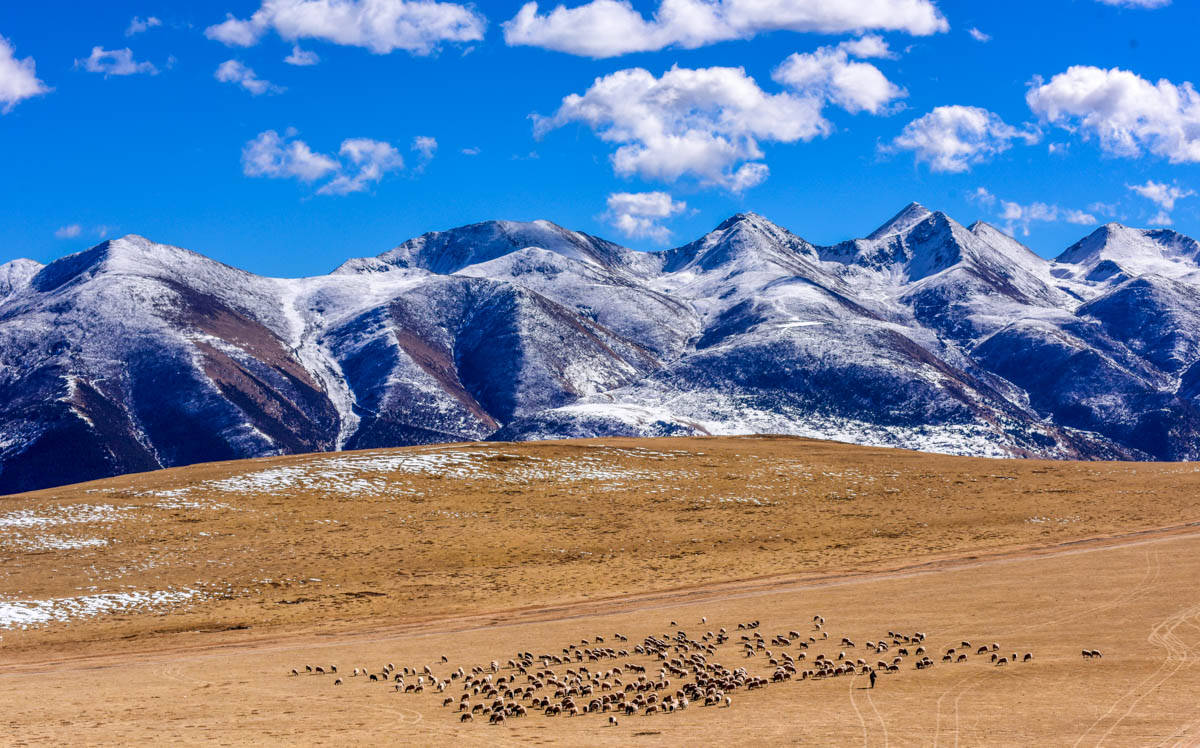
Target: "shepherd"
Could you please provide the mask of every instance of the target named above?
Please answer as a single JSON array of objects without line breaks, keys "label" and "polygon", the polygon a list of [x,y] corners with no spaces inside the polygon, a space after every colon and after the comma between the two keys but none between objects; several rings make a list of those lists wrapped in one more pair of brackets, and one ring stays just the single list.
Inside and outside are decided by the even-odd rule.
[{"label": "shepherd", "polygon": [[874,689],[877,677],[877,674],[875,670],[871,670],[869,677],[870,681],[870,688]]}]

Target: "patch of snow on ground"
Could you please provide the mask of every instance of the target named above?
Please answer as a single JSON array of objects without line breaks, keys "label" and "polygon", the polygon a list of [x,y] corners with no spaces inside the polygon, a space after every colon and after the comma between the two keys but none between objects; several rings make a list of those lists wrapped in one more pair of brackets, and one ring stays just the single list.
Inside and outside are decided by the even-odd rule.
[{"label": "patch of snow on ground", "polygon": [[174,608],[194,599],[200,594],[196,589],[157,591],[138,591],[99,594],[41,600],[0,600],[0,629],[25,629],[41,627],[51,623],[63,623],[79,619],[114,613],[127,613],[137,611],[159,611]]},{"label": "patch of snow on ground", "polygon": [[78,550],[82,549],[107,546],[110,541],[104,538],[70,538],[48,534],[29,538],[23,537],[6,537],[0,541],[0,547],[23,552],[32,552],[58,550]]},{"label": "patch of snow on ground", "polygon": [[0,529],[42,527],[71,524],[120,522],[134,507],[120,507],[106,504],[102,505],[79,504],[75,505],[49,508],[42,510],[23,509],[0,515]]}]

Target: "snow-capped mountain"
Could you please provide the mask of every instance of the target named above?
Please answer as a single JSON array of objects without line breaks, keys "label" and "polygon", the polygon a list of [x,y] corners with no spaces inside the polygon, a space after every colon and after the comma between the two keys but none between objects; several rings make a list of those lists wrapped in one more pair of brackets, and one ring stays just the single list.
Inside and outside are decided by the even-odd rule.
[{"label": "snow-capped mountain", "polygon": [[1066,458],[1193,459],[1200,455],[1200,243],[1174,232],[1105,225],[1049,262],[986,222],[965,226],[913,203],[865,238],[818,247],[755,214],[735,215],[698,240],[664,252],[642,253],[544,221],[483,223],[414,238],[376,257],[349,260],[330,275],[299,279],[261,278],[178,248],[129,235],[47,264],[18,260],[0,266],[0,491],[9,492],[193,462],[287,453],[481,439],[523,439],[618,435],[786,433],[962,454]]}]

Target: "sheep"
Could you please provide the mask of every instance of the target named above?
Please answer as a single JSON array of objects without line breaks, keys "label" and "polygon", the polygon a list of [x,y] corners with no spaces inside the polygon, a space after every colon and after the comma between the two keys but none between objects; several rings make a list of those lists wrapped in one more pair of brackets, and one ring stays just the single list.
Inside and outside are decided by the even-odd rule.
[{"label": "sheep", "polygon": [[463,713],[460,717],[460,722],[464,723],[466,722],[473,721],[473,717],[471,713],[467,712],[468,713]]},{"label": "sheep", "polygon": [[725,708],[727,708],[731,707],[732,700],[730,696],[726,696],[724,700],[724,704]]},{"label": "sheep", "polygon": [[290,674],[293,676],[297,676],[299,675],[299,671],[297,669],[293,668]]},{"label": "sheep", "polygon": [[343,680],[340,677],[336,679],[335,680],[333,684],[334,686],[338,686],[343,684]]},{"label": "sheep", "polygon": [[1032,661],[1033,657],[1032,653],[1027,652],[1024,656],[1022,661],[1024,662],[1028,662]]},{"label": "sheep", "polygon": [[609,726],[613,727],[617,727],[619,723],[615,716],[610,715],[608,722]]}]

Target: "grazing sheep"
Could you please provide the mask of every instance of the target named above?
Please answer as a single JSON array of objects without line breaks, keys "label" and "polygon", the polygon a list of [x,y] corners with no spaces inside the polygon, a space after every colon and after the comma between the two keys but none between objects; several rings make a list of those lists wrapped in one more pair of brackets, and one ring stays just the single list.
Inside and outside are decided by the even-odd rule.
[{"label": "grazing sheep", "polygon": [[724,702],[724,706],[727,708],[731,707],[732,700],[730,696],[726,696]]},{"label": "grazing sheep", "polygon": [[473,717],[471,713],[467,712],[460,716],[460,722],[464,723],[469,721],[473,721]]},{"label": "grazing sheep", "polygon": [[290,673],[292,676],[296,676],[300,675],[298,670],[293,668]]},{"label": "grazing sheep", "polygon": [[344,684],[342,678],[336,678],[333,684],[334,685],[336,686]]},{"label": "grazing sheep", "polygon": [[1032,653],[1027,652],[1024,656],[1023,658],[1023,662],[1027,662],[1032,661],[1033,657]]}]

